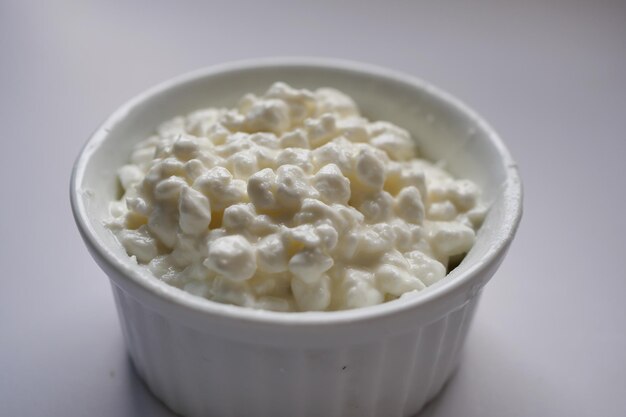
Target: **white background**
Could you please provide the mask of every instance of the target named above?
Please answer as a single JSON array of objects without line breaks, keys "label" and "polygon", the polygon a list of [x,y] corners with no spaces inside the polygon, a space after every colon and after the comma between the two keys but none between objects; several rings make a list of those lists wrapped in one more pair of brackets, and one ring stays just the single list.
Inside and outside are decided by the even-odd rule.
[{"label": "white background", "polygon": [[622,2],[527,1],[514,3],[493,0],[485,2],[270,2],[233,3],[173,1],[30,2],[0,1],[0,416],[172,416],[139,381],[127,359],[107,279],[89,256],[73,223],[68,200],[69,173],[79,148],[99,122],[127,98],[160,81],[195,68],[237,59],[283,55],[308,55],[346,58],[377,64],[419,76],[447,89],[477,109],[498,129],[520,166],[525,186],[525,214],[516,240],[500,271],[486,289],[464,352],[462,365],[442,395],[428,407],[422,416],[626,416],[626,216],[625,212],[626,102],[626,4]]}]

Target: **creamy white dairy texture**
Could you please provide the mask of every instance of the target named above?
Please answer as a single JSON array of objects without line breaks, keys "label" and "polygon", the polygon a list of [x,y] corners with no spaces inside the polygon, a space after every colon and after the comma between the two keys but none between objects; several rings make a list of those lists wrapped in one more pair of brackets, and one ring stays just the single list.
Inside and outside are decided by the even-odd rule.
[{"label": "creamy white dairy texture", "polygon": [[485,212],[476,184],[464,179],[457,180],[441,168],[418,157],[417,143],[405,129],[384,121],[371,121],[361,116],[351,97],[329,87],[311,91],[275,82],[263,96],[246,94],[234,109],[208,108],[164,122],[154,134],[136,145],[127,164],[118,170],[124,197],[110,205],[112,218],[107,224],[128,253],[160,279],[187,292],[216,301],[254,308],[284,311],[338,310],[357,308],[381,303],[424,289],[445,276],[450,260],[455,261],[470,249]]}]

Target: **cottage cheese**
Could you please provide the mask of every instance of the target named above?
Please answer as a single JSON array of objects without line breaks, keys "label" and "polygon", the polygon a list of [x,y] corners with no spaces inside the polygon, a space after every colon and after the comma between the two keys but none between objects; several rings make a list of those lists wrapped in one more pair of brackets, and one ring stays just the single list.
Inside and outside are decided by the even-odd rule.
[{"label": "cottage cheese", "polygon": [[283,83],[275,83],[263,96],[245,95],[234,109],[209,108],[169,120],[159,127],[156,134],[140,142],[118,174],[124,196],[110,206],[113,219],[108,224],[129,255],[165,282],[191,293],[215,301],[255,308],[283,311],[344,310],[377,304],[426,288],[446,275],[449,261],[457,259],[470,249],[485,212],[477,186],[467,180],[457,180],[439,167],[417,157],[416,143],[406,130],[385,121],[372,122],[362,116],[351,98],[334,89],[324,88],[313,91],[295,89]]}]

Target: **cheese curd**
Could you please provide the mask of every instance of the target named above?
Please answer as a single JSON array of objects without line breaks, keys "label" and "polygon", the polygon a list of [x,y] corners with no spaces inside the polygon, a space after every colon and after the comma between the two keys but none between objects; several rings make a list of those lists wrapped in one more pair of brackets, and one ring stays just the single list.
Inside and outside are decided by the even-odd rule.
[{"label": "cheese curd", "polygon": [[137,144],[130,156],[130,162],[117,171],[124,196],[111,204],[112,219],[107,223],[129,255],[163,281],[196,295],[216,301],[254,308],[282,311],[341,310],[374,305],[425,289],[445,276],[449,267],[471,248],[486,209],[480,200],[478,187],[469,180],[458,180],[437,166],[417,157],[417,144],[406,130],[385,121],[372,122],[361,116],[351,97],[329,87],[311,91],[275,82],[264,95],[246,94],[234,109],[207,108],[163,123],[154,135]]}]

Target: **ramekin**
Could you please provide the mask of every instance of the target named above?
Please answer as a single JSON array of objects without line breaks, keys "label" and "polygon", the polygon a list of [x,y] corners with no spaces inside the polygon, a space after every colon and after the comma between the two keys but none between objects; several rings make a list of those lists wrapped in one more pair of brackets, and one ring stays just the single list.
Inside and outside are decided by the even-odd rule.
[{"label": "ramekin", "polygon": [[[186,416],[321,416],[412,416],[438,393],[455,367],[482,289],[502,262],[520,221],[522,210],[522,188],[516,164],[494,130],[477,114],[454,97],[421,80],[389,70],[353,62],[310,58],[279,58],[239,62],[203,69],[172,79],[146,91],[120,107],[91,136],[77,158],[71,178],[70,197],[75,220],[90,253],[110,279],[128,351],[137,370],[152,392],[174,411]],[[160,121],[206,106],[231,106],[246,92],[261,92],[278,79],[298,87],[334,86],[352,96],[368,118],[392,121],[408,129],[420,141],[421,154],[444,165],[454,174],[474,180],[482,189],[491,207],[472,249],[458,266],[439,282],[418,294],[371,307],[339,312],[282,313],[256,310],[207,301],[166,284],[132,261],[102,223],[108,216],[108,203],[117,198],[118,189],[115,171],[126,162],[132,145],[150,134]]]}]

